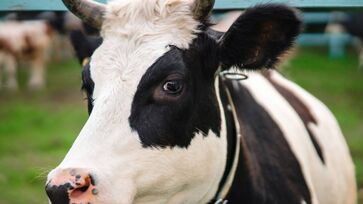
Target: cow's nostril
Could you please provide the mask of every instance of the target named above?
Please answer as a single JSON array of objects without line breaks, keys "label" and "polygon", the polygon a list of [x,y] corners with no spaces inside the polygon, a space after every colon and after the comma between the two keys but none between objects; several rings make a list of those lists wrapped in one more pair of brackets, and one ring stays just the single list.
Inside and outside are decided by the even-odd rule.
[{"label": "cow's nostril", "polygon": [[84,192],[86,192],[89,186],[85,186],[81,188],[80,187],[79,191]]},{"label": "cow's nostril", "polygon": [[98,193],[98,189],[96,188],[94,180],[91,175],[87,172],[81,169],[64,169],[59,171],[53,176],[48,184],[47,183],[46,190],[47,194],[52,204],[57,204],[80,203],[94,203],[96,199]]},{"label": "cow's nostril", "polygon": [[[89,182],[86,180],[84,184],[81,186],[77,187],[71,191],[70,196],[72,198],[76,198],[82,196],[84,192],[85,193],[88,190],[90,186],[90,182]],[[79,185],[81,185],[80,183]]]}]

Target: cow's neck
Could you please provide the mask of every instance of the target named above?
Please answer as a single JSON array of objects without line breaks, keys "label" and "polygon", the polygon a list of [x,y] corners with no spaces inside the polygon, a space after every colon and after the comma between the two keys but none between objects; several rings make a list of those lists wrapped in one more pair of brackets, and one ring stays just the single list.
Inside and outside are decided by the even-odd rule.
[{"label": "cow's neck", "polygon": [[[223,85],[227,87],[235,105],[241,132],[240,147],[238,165],[233,182],[226,199],[230,203],[244,203],[265,204],[269,203],[290,204],[301,204],[303,200],[308,204],[312,203],[309,191],[304,179],[300,165],[290,148],[280,128],[267,112],[255,100],[247,88],[242,85],[239,81],[233,80],[224,80]],[[231,142],[231,137],[227,138],[229,145]],[[228,146],[228,156],[232,150]]]}]

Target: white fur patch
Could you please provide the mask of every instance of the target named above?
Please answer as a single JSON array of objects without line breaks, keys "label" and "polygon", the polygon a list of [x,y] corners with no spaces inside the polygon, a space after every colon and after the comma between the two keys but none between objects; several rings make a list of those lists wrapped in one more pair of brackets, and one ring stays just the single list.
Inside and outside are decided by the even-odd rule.
[{"label": "white fur patch", "polygon": [[103,37],[107,38],[110,36],[123,38],[133,42],[135,47],[137,47],[141,44],[162,40],[158,43],[164,43],[164,46],[169,45],[174,45],[180,48],[187,48],[192,40],[196,36],[192,33],[197,33],[197,27],[199,23],[192,16],[190,9],[191,1],[179,0],[131,0],[116,0],[109,3],[107,8],[106,20],[103,25],[102,32]]}]

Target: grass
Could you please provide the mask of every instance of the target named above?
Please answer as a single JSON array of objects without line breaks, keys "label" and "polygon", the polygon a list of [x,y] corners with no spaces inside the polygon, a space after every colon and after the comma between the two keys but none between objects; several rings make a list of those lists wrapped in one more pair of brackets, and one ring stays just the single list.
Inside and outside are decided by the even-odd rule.
[{"label": "grass", "polygon": [[87,113],[83,101],[83,97],[80,91],[80,68],[76,61],[72,60],[59,64],[51,65],[48,74],[48,85],[46,90],[38,92],[31,91],[27,91],[25,87],[25,82],[26,70],[21,70],[19,76],[21,80],[21,90],[17,93],[6,92],[0,91],[0,204],[35,203],[48,203],[43,190],[47,172],[56,166],[62,159],[85,122],[87,118]]},{"label": "grass", "polygon": [[[47,203],[46,197],[43,190],[47,171],[53,168],[61,161],[88,117],[85,104],[80,89],[80,69],[75,59],[51,65],[48,74],[48,85],[46,90],[38,92],[29,91],[25,89],[26,69],[21,70],[19,74],[21,81],[21,91],[13,93],[0,90],[0,204]],[[357,72],[357,58],[352,52],[345,58],[332,60],[327,58],[326,50],[321,49],[304,49],[299,52],[297,57],[291,60],[288,67],[284,69],[284,74],[314,94],[330,107],[341,125],[350,147],[357,170],[357,178],[359,187],[363,190],[363,73]]]}]

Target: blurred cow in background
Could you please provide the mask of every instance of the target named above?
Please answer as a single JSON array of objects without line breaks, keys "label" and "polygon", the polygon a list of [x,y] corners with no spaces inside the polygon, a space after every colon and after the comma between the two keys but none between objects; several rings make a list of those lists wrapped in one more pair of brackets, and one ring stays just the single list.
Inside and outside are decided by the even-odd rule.
[{"label": "blurred cow in background", "polygon": [[349,33],[357,38],[359,42],[359,66],[360,70],[362,70],[363,72],[363,13],[356,13],[349,15],[348,20],[342,23],[342,24],[348,33]]},{"label": "blurred cow in background", "polygon": [[340,22],[337,22],[331,23],[327,26],[326,31],[330,33],[348,33],[356,38],[356,44],[359,55],[359,69],[363,71],[363,13],[349,13],[346,18]]},{"label": "blurred cow in background", "polygon": [[[46,61],[50,60],[59,61],[70,58],[74,56],[72,50],[69,37],[74,32],[97,32],[83,25],[81,21],[69,12],[60,11],[44,12],[38,12],[31,11],[27,12],[14,12],[8,13],[2,17],[6,20],[0,23],[0,75],[3,68],[7,76],[4,86],[12,90],[17,89],[18,85],[16,78],[17,68],[20,62],[29,62],[31,69],[31,76],[29,82],[29,87],[33,89],[43,88],[45,81],[45,73]],[[0,86],[2,85],[0,76]]]},{"label": "blurred cow in background", "polygon": [[88,35],[86,31],[79,30],[75,30],[70,33],[70,40],[73,47],[78,60],[83,66],[86,65],[89,60],[90,56],[92,56],[93,52],[97,49],[102,42],[102,38],[96,35]]},{"label": "blurred cow in background", "polygon": [[0,69],[2,66],[7,76],[7,80],[5,84],[6,87],[13,90],[18,88],[18,83],[16,78],[16,74],[19,61],[25,61],[29,62],[31,69],[30,78],[28,84],[30,88],[35,89],[42,88],[45,83],[45,72],[47,52],[51,44],[52,38],[54,34],[54,31],[50,25],[45,21],[36,20],[38,21],[25,21],[21,22],[15,21],[0,22]]}]

